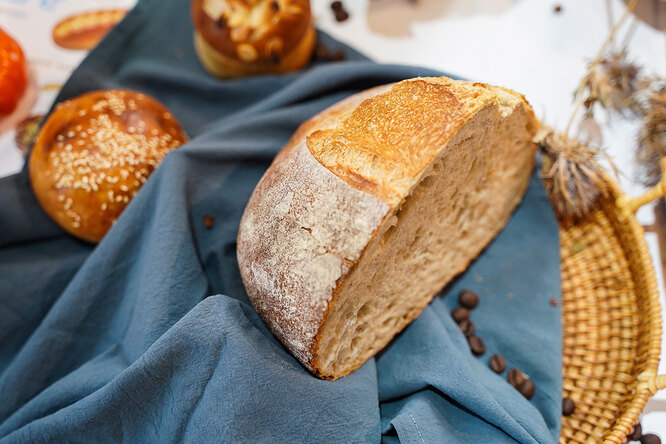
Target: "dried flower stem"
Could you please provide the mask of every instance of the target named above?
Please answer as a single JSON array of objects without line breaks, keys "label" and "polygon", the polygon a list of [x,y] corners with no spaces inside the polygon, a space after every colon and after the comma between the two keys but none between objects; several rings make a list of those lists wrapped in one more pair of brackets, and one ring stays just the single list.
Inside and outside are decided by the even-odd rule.
[{"label": "dried flower stem", "polygon": [[[633,11],[640,0],[631,0],[622,16],[620,18],[612,27],[606,39],[601,46],[597,54],[588,67],[586,75],[599,63],[605,52],[608,46],[613,40],[617,31]],[[564,135],[568,137],[573,122],[577,114],[584,102],[584,97],[578,96],[576,99],[573,110],[565,130]]]}]

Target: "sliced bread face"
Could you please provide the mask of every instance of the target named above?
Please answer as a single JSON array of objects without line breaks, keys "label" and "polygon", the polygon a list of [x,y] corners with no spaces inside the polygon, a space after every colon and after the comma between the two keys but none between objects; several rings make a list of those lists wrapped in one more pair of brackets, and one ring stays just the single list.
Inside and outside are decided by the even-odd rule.
[{"label": "sliced bread face", "polygon": [[531,109],[522,96],[501,88],[455,81],[447,78],[419,78],[364,92],[337,104],[302,125],[260,181],[248,204],[240,226],[237,252],[240,269],[249,297],[272,332],[305,367],[321,378],[336,379],[358,368],[408,325],[453,277],[463,271],[503,227],[526,190],[534,163],[535,147],[531,141],[538,125]]}]

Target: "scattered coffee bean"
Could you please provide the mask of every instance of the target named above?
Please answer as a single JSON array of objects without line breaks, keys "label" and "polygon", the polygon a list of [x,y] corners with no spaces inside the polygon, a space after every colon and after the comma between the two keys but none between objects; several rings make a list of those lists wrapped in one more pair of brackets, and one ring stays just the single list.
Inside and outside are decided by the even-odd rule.
[{"label": "scattered coffee bean", "polygon": [[329,58],[330,61],[335,62],[342,61],[346,59],[346,56],[343,50],[337,50],[330,53]]},{"label": "scattered coffee bean", "polygon": [[636,422],[638,423],[634,425],[634,427],[632,431],[627,437],[630,441],[640,441],[641,437],[643,436],[642,433],[642,426],[640,422]]},{"label": "scattered coffee bean", "polygon": [[346,21],[349,17],[349,13],[345,10],[342,9],[335,12],[335,18],[337,22],[342,22]]},{"label": "scattered coffee bean", "polygon": [[529,379],[525,379],[517,388],[520,393],[528,400],[532,398],[535,392],[535,386],[534,382]]},{"label": "scattered coffee bean", "polygon": [[504,357],[500,354],[495,354],[490,357],[489,362],[489,366],[495,373],[500,374],[506,369],[506,361]]},{"label": "scattered coffee bean", "polygon": [[645,434],[641,436],[640,440],[641,444],[661,444],[661,440],[660,437],[654,434]]},{"label": "scattered coffee bean", "polygon": [[466,337],[468,337],[474,335],[475,331],[475,324],[467,319],[463,319],[462,321],[458,323],[458,325],[460,329]]},{"label": "scattered coffee bean", "polygon": [[453,309],[451,313],[452,317],[456,323],[460,323],[462,320],[469,319],[470,314],[468,309],[467,309],[463,307],[455,307],[457,308]]},{"label": "scattered coffee bean", "polygon": [[519,385],[527,378],[525,374],[517,368],[513,368],[508,371],[507,376],[507,380],[513,387],[518,388]]},{"label": "scattered coffee bean", "polygon": [[563,397],[562,408],[562,415],[567,416],[569,416],[573,414],[575,410],[575,405],[574,401],[569,398],[565,397],[564,399]]},{"label": "scattered coffee bean", "polygon": [[477,336],[472,336],[468,337],[468,342],[470,346],[472,353],[477,356],[480,356],[484,354],[486,350],[486,347],[482,339]]},{"label": "scattered coffee bean", "polygon": [[562,9],[561,5],[556,5],[554,8],[554,12],[557,13],[559,13],[563,10]]},{"label": "scattered coffee bean", "polygon": [[479,298],[476,293],[469,290],[462,290],[459,294],[458,301],[461,306],[466,308],[470,310],[474,309],[479,303]]},{"label": "scattered coffee bean", "polygon": [[212,216],[208,215],[205,215],[203,220],[205,228],[209,229],[213,228],[215,221],[215,220]]},{"label": "scattered coffee bean", "polygon": [[559,304],[557,304],[557,300],[555,298],[551,298],[550,301],[550,305],[554,307],[555,307]]},{"label": "scattered coffee bean", "polygon": [[345,9],[341,1],[335,1],[331,3],[331,8],[334,12],[336,21],[341,22],[346,20],[349,18],[349,14]]},{"label": "scattered coffee bean", "polygon": [[315,58],[320,59],[328,59],[329,55],[329,52],[327,47],[323,45],[319,44],[316,48],[315,51]]},{"label": "scattered coffee bean", "polygon": [[346,56],[343,50],[330,51],[326,46],[319,44],[316,48],[314,53],[314,57],[316,60],[328,62],[335,62],[345,60]]}]

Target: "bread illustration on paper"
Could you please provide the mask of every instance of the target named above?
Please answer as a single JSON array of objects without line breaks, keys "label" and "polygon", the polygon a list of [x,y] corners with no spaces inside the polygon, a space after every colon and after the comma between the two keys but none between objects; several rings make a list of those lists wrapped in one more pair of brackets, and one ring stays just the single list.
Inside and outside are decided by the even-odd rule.
[{"label": "bread illustration on paper", "polygon": [[66,49],[89,50],[96,46],[108,32],[112,28],[120,22],[127,13],[127,10],[121,9],[113,9],[111,10],[104,10],[83,12],[66,18],[57,23],[52,30],[52,37],[55,44]]},{"label": "bread illustration on paper", "polygon": [[320,378],[336,379],[350,373],[362,365],[410,323],[452,278],[463,271],[505,225],[527,188],[535,160],[536,148],[532,141],[538,125],[532,110],[524,97],[510,90],[479,83],[467,83],[442,77],[412,79],[363,92],[342,101],[302,124],[256,186],[241,220],[237,245],[237,256],[242,278],[252,303],[270,330],[307,369]]},{"label": "bread illustration on paper", "polygon": [[195,29],[194,38],[195,49],[204,67],[211,73],[219,77],[224,78],[271,73],[282,73],[300,69],[309,62],[316,42],[316,34],[312,22],[309,0],[193,0],[191,4],[191,14]]},{"label": "bread illustration on paper", "polygon": [[99,242],[154,170],[169,152],[188,140],[178,121],[160,102],[140,92],[119,89],[89,92],[59,104],[42,124],[29,159],[29,175],[33,191],[42,208],[64,230],[81,239],[91,242]]}]

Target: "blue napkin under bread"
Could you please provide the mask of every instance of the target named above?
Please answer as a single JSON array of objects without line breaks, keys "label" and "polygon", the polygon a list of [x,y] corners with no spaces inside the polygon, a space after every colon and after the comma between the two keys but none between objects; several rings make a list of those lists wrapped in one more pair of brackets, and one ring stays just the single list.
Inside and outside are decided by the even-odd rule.
[{"label": "blue napkin under bread", "polygon": [[[194,53],[187,0],[143,0],[82,63],[62,90],[58,102],[94,89],[121,87],[143,91],[164,103],[184,126],[192,141],[167,156],[101,243],[95,247],[68,236],[43,213],[30,189],[27,171],[0,180],[0,442],[267,442],[544,443],[558,440],[561,403],[561,312],[549,299],[560,300],[559,240],[557,224],[536,171],[524,200],[507,226],[465,273],[448,286],[403,333],[359,370],[337,381],[323,381],[312,376],[271,336],[249,302],[238,272],[235,242],[239,221],[251,192],[270,162],[300,123],[337,101],[363,89],[420,75],[442,75],[419,67],[378,65],[320,32],[319,42],[348,54],[345,63],[314,63],[304,72],[221,81],[205,73]],[[449,313],[461,288],[478,292],[482,300],[471,316],[488,350],[476,358]],[[487,366],[489,356],[503,353],[509,366],[522,369],[536,384],[535,396],[529,401]],[[203,224],[206,215],[215,219],[212,229]]]}]

